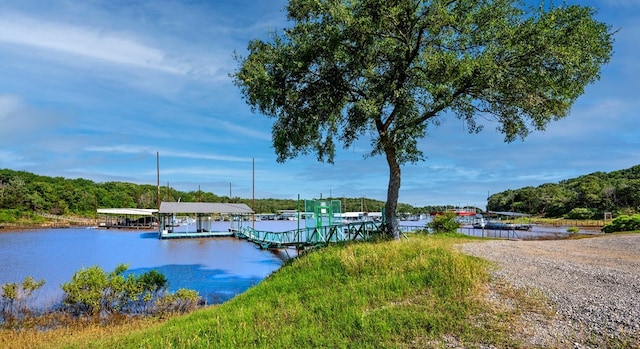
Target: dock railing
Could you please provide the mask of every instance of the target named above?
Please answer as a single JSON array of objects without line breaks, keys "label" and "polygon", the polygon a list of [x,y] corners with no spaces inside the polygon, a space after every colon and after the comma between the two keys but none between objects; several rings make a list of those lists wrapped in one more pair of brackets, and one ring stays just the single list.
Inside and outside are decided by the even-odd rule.
[{"label": "dock railing", "polygon": [[277,248],[291,246],[302,247],[309,246],[324,245],[336,242],[358,240],[368,240],[379,234],[381,226],[380,222],[369,221],[364,222],[357,222],[316,227],[307,227],[281,232],[276,232],[257,230],[250,227],[242,227],[235,235],[241,238],[245,238],[259,245],[263,248]]},{"label": "dock railing", "polygon": [[[374,221],[366,221],[362,222],[353,222],[316,227],[307,227],[281,232],[273,232],[253,229],[252,227],[243,227],[236,232],[236,236],[240,238],[245,238],[259,245],[263,248],[279,248],[293,246],[300,248],[311,246],[316,246],[345,241],[370,240],[380,235],[382,227],[382,223]],[[404,238],[407,238],[407,233],[414,232],[425,228],[421,226],[417,226],[399,225],[400,232]]]}]

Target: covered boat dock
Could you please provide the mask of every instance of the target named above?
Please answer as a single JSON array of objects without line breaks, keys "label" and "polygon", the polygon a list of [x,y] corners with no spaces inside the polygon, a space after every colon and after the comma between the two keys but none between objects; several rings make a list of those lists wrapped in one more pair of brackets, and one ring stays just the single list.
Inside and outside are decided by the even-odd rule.
[{"label": "covered boat dock", "polygon": [[[235,230],[241,228],[243,222],[249,221],[250,216],[254,214],[253,210],[245,204],[237,203],[212,203],[190,202],[162,202],[158,211],[159,215],[159,235],[159,239],[174,238],[201,237],[228,236],[232,236]],[[212,228],[212,221],[219,220],[228,220],[230,224],[228,231],[217,231]],[[193,230],[189,229],[192,224],[196,225]],[[185,227],[184,231],[179,227]],[[237,224],[237,228],[233,227]]]},{"label": "covered boat dock", "polygon": [[97,210],[97,214],[101,216],[101,220],[98,224],[98,228],[115,229],[152,229],[157,228],[157,217],[155,216],[158,211],[157,209],[118,208],[117,208],[102,208]]}]

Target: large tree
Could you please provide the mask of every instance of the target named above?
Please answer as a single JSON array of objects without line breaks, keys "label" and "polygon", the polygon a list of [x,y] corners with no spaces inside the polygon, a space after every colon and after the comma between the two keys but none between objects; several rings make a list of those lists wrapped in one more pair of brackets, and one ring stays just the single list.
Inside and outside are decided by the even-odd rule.
[{"label": "large tree", "polygon": [[290,0],[286,10],[291,27],[272,34],[269,41],[254,40],[249,43],[247,57],[235,56],[240,66],[233,76],[252,110],[276,119],[272,129],[273,144],[279,161],[283,162],[300,154],[315,152],[319,161],[333,162],[336,141],[347,148],[359,137],[371,137],[371,151],[368,155],[384,155],[389,167],[389,179],[385,215],[387,233],[398,240],[396,211],[401,179],[401,166],[424,159],[417,142],[425,137],[427,128],[450,116],[463,119],[470,133],[481,131],[483,120],[494,120],[507,142],[524,137],[532,130],[543,130],[548,122],[565,117],[574,101],[583,93],[585,86],[599,78],[600,67],[610,59],[612,48],[612,32],[607,25],[594,20],[595,9],[581,6],[552,6],[543,1],[538,8],[527,8],[518,0]]}]

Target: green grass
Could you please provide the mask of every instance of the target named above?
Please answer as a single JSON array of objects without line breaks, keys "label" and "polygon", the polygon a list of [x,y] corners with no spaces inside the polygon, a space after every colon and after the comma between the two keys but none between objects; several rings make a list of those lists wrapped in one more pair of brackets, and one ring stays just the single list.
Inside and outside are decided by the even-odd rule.
[{"label": "green grass", "polygon": [[128,348],[287,348],[310,347],[333,348],[379,348],[442,347],[453,340],[459,346],[476,346],[490,344],[500,347],[517,347],[518,343],[511,338],[516,312],[499,310],[485,300],[484,294],[489,281],[488,262],[456,252],[455,244],[470,239],[454,236],[434,236],[410,235],[409,240],[337,245],[316,250],[292,261],[259,284],[224,304],[199,310],[188,315],[161,321],[157,326],[132,326],[131,330],[122,330],[120,334],[86,335],[65,338],[64,342],[48,343],[43,346]]}]

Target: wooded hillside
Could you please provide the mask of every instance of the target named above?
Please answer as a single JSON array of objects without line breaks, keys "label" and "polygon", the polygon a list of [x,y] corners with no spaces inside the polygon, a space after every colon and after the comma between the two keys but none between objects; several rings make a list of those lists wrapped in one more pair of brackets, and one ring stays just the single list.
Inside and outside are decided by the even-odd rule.
[{"label": "wooded hillside", "polygon": [[[47,213],[57,215],[71,214],[76,215],[93,216],[97,208],[157,208],[157,186],[122,182],[110,182],[98,183],[84,179],[69,179],[61,177],[48,177],[22,171],[0,169],[0,210],[5,212],[5,217],[0,213],[0,222],[7,221],[6,212],[11,211],[11,216],[19,216],[22,211]],[[228,202],[245,203],[259,213],[274,213],[278,210],[298,209],[297,199],[257,199],[254,204],[251,198],[220,196],[210,192],[198,191],[183,192],[167,187],[162,187],[160,191],[161,201],[204,202]],[[384,206],[383,201],[361,198],[334,198],[342,201],[343,211],[357,211],[380,212]],[[431,208],[417,209],[407,204],[399,204],[399,212],[405,213],[428,212]]]},{"label": "wooded hillside", "polygon": [[549,217],[564,217],[574,219],[601,219],[605,212],[610,212],[615,216],[621,214],[631,214],[640,212],[640,164],[630,168],[609,173],[597,172],[571,179],[564,180],[558,183],[548,183],[535,187],[527,187],[515,190],[507,190],[490,196],[488,200],[488,209],[492,211],[513,211]]}]

